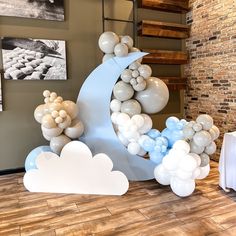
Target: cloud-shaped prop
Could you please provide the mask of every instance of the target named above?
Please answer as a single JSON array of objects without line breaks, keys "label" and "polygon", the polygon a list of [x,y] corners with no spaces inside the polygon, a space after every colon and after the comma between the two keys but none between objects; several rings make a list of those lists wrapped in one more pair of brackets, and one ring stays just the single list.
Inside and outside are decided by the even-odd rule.
[{"label": "cloud-shaped prop", "polygon": [[72,141],[63,147],[60,157],[52,152],[41,152],[36,159],[36,165],[38,169],[32,169],[26,172],[23,179],[25,187],[32,192],[68,193],[89,194],[116,195],[121,195],[127,192],[129,187],[129,183],[125,175],[119,171],[112,171],[113,164],[110,158],[105,154],[100,153],[93,157],[89,148],[83,143],[79,141]]}]

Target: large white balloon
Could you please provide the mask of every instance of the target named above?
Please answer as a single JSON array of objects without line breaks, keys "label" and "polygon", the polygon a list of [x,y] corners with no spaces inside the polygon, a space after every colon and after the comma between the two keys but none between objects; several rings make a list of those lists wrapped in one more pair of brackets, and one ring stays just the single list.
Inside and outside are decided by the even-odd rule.
[{"label": "large white balloon", "polygon": [[146,81],[147,85],[145,90],[137,92],[135,97],[140,103],[142,107],[142,111],[145,113],[150,114],[154,114],[160,111],[165,107],[168,102],[169,98],[169,92],[167,87],[165,83],[159,79],[155,77],[149,77]]},{"label": "large white balloon", "polygon": [[144,120],[144,124],[139,128],[139,133],[142,134],[146,133],[151,129],[153,124],[152,120],[149,116],[145,114],[141,114],[141,116],[142,116]]},{"label": "large white balloon", "polygon": [[164,165],[158,165],[154,170],[154,174],[156,181],[163,185],[169,185],[170,183],[170,178],[171,176],[169,174],[168,170],[167,170],[162,166]]},{"label": "large white balloon", "polygon": [[101,34],[101,36],[99,38],[98,45],[99,43],[99,48],[105,53],[113,53],[114,51],[114,47],[119,43],[119,39],[118,35],[117,35],[113,32],[108,31]]},{"label": "large white balloon", "polygon": [[207,177],[210,171],[210,165],[209,164],[203,167],[199,167],[200,171],[200,173],[197,177],[196,179],[203,179]]},{"label": "large white balloon", "polygon": [[193,192],[195,188],[195,181],[191,179],[186,180],[182,180],[176,177],[174,179],[172,176],[170,183],[171,188],[173,192],[177,195],[181,197],[185,197],[191,195]]}]

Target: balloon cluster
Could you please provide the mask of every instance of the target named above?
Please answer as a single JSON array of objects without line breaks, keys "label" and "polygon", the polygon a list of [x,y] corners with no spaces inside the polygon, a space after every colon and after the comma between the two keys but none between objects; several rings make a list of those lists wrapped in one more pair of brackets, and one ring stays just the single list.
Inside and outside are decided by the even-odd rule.
[{"label": "balloon cluster", "polygon": [[129,83],[133,88],[136,91],[143,91],[146,87],[146,83],[145,79],[147,79],[151,76],[152,72],[152,70],[150,66],[146,65],[142,65],[138,62],[137,61],[133,63],[130,66],[122,72],[121,76],[121,80],[125,82],[125,83]]},{"label": "balloon cluster", "polygon": [[[129,153],[143,156],[148,152],[143,149],[142,144],[144,137],[141,137],[152,129],[152,120],[148,114],[154,114],[162,110],[167,104],[169,97],[169,92],[165,83],[156,77],[151,77],[152,73],[151,67],[147,65],[141,64],[141,60],[137,60],[121,73],[120,80],[115,85],[113,89],[113,98],[110,103],[111,115],[111,119],[118,137],[123,144],[127,147]],[[103,58],[103,62],[106,60],[115,56],[122,57],[127,56],[129,52],[136,52],[141,50],[133,47],[133,39],[129,36],[119,36],[112,32],[105,32],[99,37],[99,41],[98,43],[100,48],[105,54]]]},{"label": "balloon cluster", "polygon": [[184,138],[183,133],[183,129],[188,122],[184,119],[179,120],[177,117],[172,116],[168,118],[167,117],[166,123],[165,121],[166,127],[162,132],[162,136],[166,137],[168,140],[168,148],[172,148],[172,147],[177,140],[185,139]]},{"label": "balloon cluster", "polygon": [[181,197],[185,197],[191,195],[195,188],[195,179],[202,179],[206,177],[209,173],[210,167],[208,163],[205,167],[201,167],[201,160],[200,156],[195,153],[191,153],[190,146],[186,141],[182,140],[177,140],[169,152],[163,159],[161,164],[156,167],[154,171],[154,175],[156,179],[160,184],[165,185],[170,185],[173,192],[177,195]]},{"label": "balloon cluster", "polygon": [[218,128],[213,124],[213,120],[212,117],[206,114],[202,114],[197,117],[196,121],[191,121],[184,127],[183,132],[184,139],[185,139],[189,142],[190,146],[190,151],[199,155],[200,155],[201,161],[201,167],[208,165],[208,164],[210,160],[209,155],[213,154],[216,150],[216,145],[214,141],[218,138],[220,133]]},{"label": "balloon cluster", "polygon": [[57,95],[55,92],[51,92],[48,90],[43,91],[44,100],[45,104],[42,104],[37,107],[34,112],[34,117],[39,124],[40,122],[43,136],[46,140],[50,141],[50,147],[53,152],[59,154],[64,146],[73,139],[78,139],[82,135],[84,131],[84,127],[82,122],[77,118],[78,113],[78,109],[77,105],[73,102],[68,100],[64,101],[62,97]]},{"label": "balloon cluster", "polygon": [[[113,32],[107,31],[100,35],[98,43],[99,47],[105,54],[102,61],[106,61],[106,60],[116,56],[121,57],[127,56],[129,52],[134,52],[141,51],[133,46],[133,40],[131,37],[127,35],[123,36],[119,36]],[[142,61],[140,60],[139,60],[140,62]]]}]

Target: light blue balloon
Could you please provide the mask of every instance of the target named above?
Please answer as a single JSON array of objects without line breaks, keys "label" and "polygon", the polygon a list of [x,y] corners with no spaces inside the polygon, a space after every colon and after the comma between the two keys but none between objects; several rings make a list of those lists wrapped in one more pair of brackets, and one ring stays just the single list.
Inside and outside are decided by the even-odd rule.
[{"label": "light blue balloon", "polygon": [[176,128],[176,126],[179,121],[180,120],[176,117],[172,116],[168,118],[167,117],[166,123],[166,127],[171,130],[177,129]]},{"label": "light blue balloon", "polygon": [[168,137],[168,141],[169,143],[168,147],[171,148],[172,148],[174,144],[176,141],[184,139],[183,136],[183,131],[181,130],[174,130],[171,132],[171,136]]},{"label": "light blue balloon", "polygon": [[25,162],[25,170],[27,171],[33,169],[37,169],[36,162],[36,160],[37,156],[43,152],[52,152],[52,151],[49,146],[40,146],[36,148],[31,151],[27,156]]},{"label": "light blue balloon", "polygon": [[164,158],[165,154],[158,152],[154,151],[149,153],[150,160],[157,164],[158,165],[162,163],[162,159]]},{"label": "light blue balloon", "polygon": [[150,138],[146,139],[145,139],[142,144],[143,145],[141,145],[144,150],[148,152],[150,152],[154,150],[155,144],[156,146],[155,140],[154,140]]},{"label": "light blue balloon", "polygon": [[159,130],[155,129],[151,129],[147,134],[148,136],[154,139],[160,136],[161,134]]},{"label": "light blue balloon", "polygon": [[180,121],[176,123],[176,127],[178,130],[182,130],[184,126],[184,124]]}]

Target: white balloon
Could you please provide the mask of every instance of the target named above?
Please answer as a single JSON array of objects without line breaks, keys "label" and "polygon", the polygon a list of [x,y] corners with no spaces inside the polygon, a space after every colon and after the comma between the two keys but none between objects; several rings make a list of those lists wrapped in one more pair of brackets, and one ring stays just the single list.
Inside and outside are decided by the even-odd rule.
[{"label": "white balloon", "polygon": [[173,149],[177,149],[181,150],[185,153],[187,153],[185,154],[189,153],[190,149],[190,145],[185,141],[183,140],[179,140],[175,142],[173,146]]},{"label": "white balloon", "polygon": [[193,156],[197,163],[197,166],[200,166],[201,163],[201,159],[199,155],[195,153],[189,153],[188,155],[192,156],[192,158]]},{"label": "white balloon", "polygon": [[196,169],[198,165],[197,164],[197,160],[196,162],[195,158],[190,155],[187,155],[183,157],[180,162],[179,165],[180,168],[185,171],[192,172]]},{"label": "white balloon", "polygon": [[117,118],[120,113],[121,112],[113,112],[111,115],[111,119],[112,123],[117,124]]},{"label": "white balloon", "polygon": [[113,99],[110,103],[110,109],[114,112],[120,112],[121,108],[121,101],[120,101],[117,99]]},{"label": "white balloon", "polygon": [[142,118],[143,116],[144,122],[143,127],[142,125],[139,129],[139,133],[142,134],[146,133],[152,128],[153,122],[152,124],[152,119],[150,118],[151,117],[145,114],[141,114]]},{"label": "white balloon", "polygon": [[112,53],[114,52],[114,48],[119,42],[119,38],[114,32],[110,32],[109,31],[102,33],[99,38],[98,45],[99,43],[99,48],[105,53]]},{"label": "white balloon", "polygon": [[170,179],[171,177],[168,171],[169,170],[166,170],[162,164],[158,165],[154,170],[154,175],[157,182],[163,185],[169,185],[170,183]]},{"label": "white balloon", "polygon": [[140,145],[136,142],[131,142],[130,144],[129,142],[127,149],[129,153],[133,155],[137,155],[139,153],[140,149]]},{"label": "white balloon", "polygon": [[176,177],[175,178],[171,178],[170,183],[171,188],[173,192],[177,195],[181,197],[185,197],[190,195],[194,192],[195,186],[195,181],[191,179],[186,180],[182,180]]},{"label": "white balloon", "polygon": [[200,171],[200,175],[196,177],[198,178],[195,179],[203,179],[207,177],[210,171],[210,165],[209,164],[203,167],[199,167]]},{"label": "white balloon", "polygon": [[182,169],[177,169],[176,173],[175,171],[175,176],[178,178],[183,180],[187,180],[191,178],[193,173],[191,172],[193,171],[186,171]]},{"label": "white balloon", "polygon": [[121,142],[124,146],[128,146],[129,142],[128,139],[125,138],[122,133],[118,131],[117,134],[118,137]]},{"label": "white balloon", "polygon": [[172,156],[168,154],[163,158],[162,163],[165,169],[167,169],[169,171],[173,171],[177,169],[179,164],[179,160],[176,156]]},{"label": "white balloon", "polygon": [[144,149],[140,147],[140,150],[137,155],[141,156],[145,156],[147,153]]},{"label": "white balloon", "polygon": [[124,57],[128,55],[128,46],[126,44],[122,43],[118,43],[114,48],[114,54],[118,57]]},{"label": "white balloon", "polygon": [[201,172],[199,167],[197,168],[193,171],[192,176],[192,177],[190,178],[195,179],[199,176]]},{"label": "white balloon", "polygon": [[130,118],[129,115],[128,115],[124,113],[119,113],[121,114],[118,114],[116,121],[118,125],[125,125],[129,120],[130,122]]},{"label": "white balloon", "polygon": [[131,117],[131,121],[139,128],[143,126],[144,124],[144,117],[143,119],[142,115],[137,114],[139,115],[135,115]]}]

